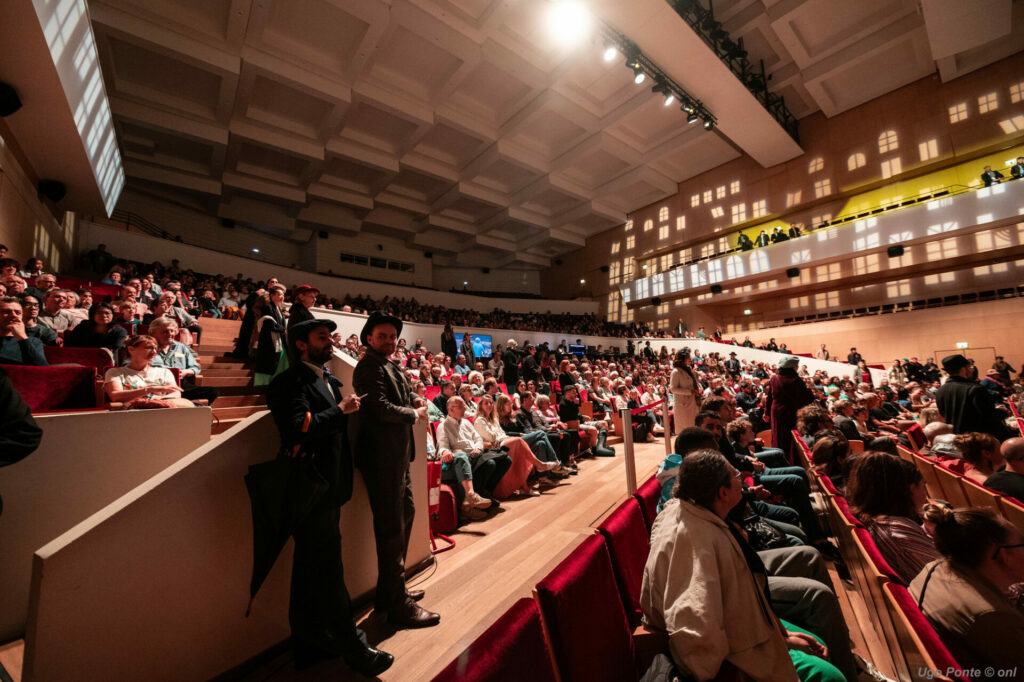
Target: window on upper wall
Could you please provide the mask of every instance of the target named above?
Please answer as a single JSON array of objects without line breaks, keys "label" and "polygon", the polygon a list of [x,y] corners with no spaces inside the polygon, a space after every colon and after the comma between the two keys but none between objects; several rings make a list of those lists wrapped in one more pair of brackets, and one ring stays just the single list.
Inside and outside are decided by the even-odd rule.
[{"label": "window on upper wall", "polygon": [[627,220],[624,226],[624,231],[628,232],[632,230],[633,228],[633,220]]},{"label": "window on upper wall", "polygon": [[669,210],[667,206],[664,206],[659,209],[658,220],[660,222],[665,222],[669,220]]},{"label": "window on upper wall", "polygon": [[968,119],[968,111],[966,102],[963,102],[949,107],[949,117],[950,123],[956,123]]},{"label": "window on upper wall", "polygon": [[716,188],[716,198],[721,199],[725,198],[726,194],[726,188],[724,185]]},{"label": "window on upper wall", "polygon": [[629,235],[626,239],[625,249],[630,250],[635,248],[635,235]]},{"label": "window on upper wall", "polygon": [[660,270],[664,272],[669,270],[673,264],[673,254],[665,254],[660,257]]},{"label": "window on upper wall", "polygon": [[667,224],[659,226],[659,241],[662,241],[668,239],[670,235],[670,226]]},{"label": "window on upper wall", "polygon": [[607,315],[607,320],[610,322],[619,322],[620,298],[620,294],[617,292],[613,292],[608,294]]},{"label": "window on upper wall", "polygon": [[633,268],[634,260],[631,258],[626,258],[622,264],[622,275],[623,281],[628,281],[632,279],[633,275]]},{"label": "window on upper wall", "polygon": [[766,203],[766,199],[761,199],[752,203],[751,209],[752,211],[752,217],[755,218],[764,216],[767,212]]},{"label": "window on upper wall", "polygon": [[621,241],[616,241],[611,243],[610,254],[614,255],[619,253],[621,249]]},{"label": "window on upper wall", "polygon": [[878,140],[879,153],[886,153],[898,149],[898,138],[897,133],[893,130],[887,130],[879,135]]},{"label": "window on upper wall", "polygon": [[938,156],[937,140],[933,138],[933,139],[923,142],[919,144],[919,153],[921,161],[926,161]]},{"label": "window on upper wall", "polygon": [[882,178],[889,178],[900,173],[901,171],[901,161],[899,157],[894,157],[896,158],[884,160],[881,165]]},{"label": "window on upper wall", "polygon": [[684,230],[686,226],[685,216],[677,216],[676,223],[676,230],[679,231]]},{"label": "window on upper wall", "polygon": [[643,228],[643,232],[647,232],[654,228],[653,227],[653,220],[648,219],[644,221]]},{"label": "window on upper wall", "polygon": [[866,164],[866,158],[864,154],[858,152],[849,156],[847,162],[848,170],[852,171],[862,167]]},{"label": "window on upper wall", "polygon": [[691,207],[698,207],[700,204],[700,194],[695,194],[691,196],[690,203]]},{"label": "window on upper wall", "polygon": [[621,280],[621,263],[618,261],[612,261],[609,266],[609,284],[612,285],[618,284]]},{"label": "window on upper wall", "polygon": [[1011,103],[1018,103],[1024,100],[1024,81],[1010,86],[1009,90]]},{"label": "window on upper wall", "polygon": [[706,203],[710,203],[713,199],[713,192],[710,190],[708,190],[703,193],[703,202]]},{"label": "window on upper wall", "polygon": [[993,92],[980,96],[978,99],[978,104],[979,114],[984,114],[997,109],[998,107],[998,98],[997,93]]},{"label": "window on upper wall", "polygon": [[731,215],[733,224],[746,220],[746,204],[738,204],[731,207]]},{"label": "window on upper wall", "polygon": [[826,178],[815,182],[814,185],[815,198],[820,198],[831,194],[831,186],[830,179]]},{"label": "window on upper wall", "polygon": [[740,181],[737,180],[730,183],[730,194],[737,194],[740,190]]},{"label": "window on upper wall", "polygon": [[719,206],[716,206],[711,209],[710,213],[713,218],[719,218],[723,216],[725,212],[723,208]]},{"label": "window on upper wall", "polygon": [[811,174],[818,172],[822,170],[824,166],[824,162],[822,157],[816,157],[809,162],[808,167],[808,173]]},{"label": "window on upper wall", "polygon": [[798,190],[791,192],[787,192],[786,199],[786,206],[787,208],[791,207],[800,203],[802,196],[802,190]]}]

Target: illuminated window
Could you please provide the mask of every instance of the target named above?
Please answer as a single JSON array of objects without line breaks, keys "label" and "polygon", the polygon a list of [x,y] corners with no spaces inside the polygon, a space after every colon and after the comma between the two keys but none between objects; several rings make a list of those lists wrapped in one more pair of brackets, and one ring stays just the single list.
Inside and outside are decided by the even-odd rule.
[{"label": "illuminated window", "polygon": [[692,248],[688,248],[679,252],[679,261],[677,262],[683,263],[691,261],[693,258],[693,252]]},{"label": "illuminated window", "polygon": [[726,187],[723,185],[716,188],[716,199],[721,199],[725,198],[726,194]]},{"label": "illuminated window", "polygon": [[831,188],[830,179],[826,178],[815,182],[814,185],[815,198],[820,198],[831,194]]},{"label": "illuminated window", "polygon": [[908,296],[911,294],[910,279],[904,279],[887,283],[886,288],[887,296],[890,298]]},{"label": "illuminated window", "polygon": [[665,240],[669,238],[670,232],[670,226],[667,224],[659,226],[659,240]]},{"label": "illuminated window", "polygon": [[767,212],[765,199],[761,199],[752,203],[751,209],[753,218],[764,216]]},{"label": "illuminated window", "polygon": [[818,172],[822,170],[824,165],[823,158],[818,157],[811,160],[808,165],[808,173],[811,174]]},{"label": "illuminated window", "polygon": [[800,203],[802,195],[802,190],[798,190],[794,192],[787,192],[786,199],[786,207],[788,208]]},{"label": "illuminated window", "polygon": [[958,247],[956,237],[943,240],[934,240],[926,244],[926,260],[930,262],[958,257]]},{"label": "illuminated window", "polygon": [[866,159],[864,154],[859,152],[849,156],[847,162],[848,170],[851,171],[863,167],[866,163]]},{"label": "illuminated window", "polygon": [[664,206],[659,209],[658,220],[660,222],[667,222],[669,219],[669,211],[667,206]]},{"label": "illuminated window", "polygon": [[618,292],[613,292],[608,294],[607,315],[607,320],[610,322],[618,322],[620,313],[620,296]]},{"label": "illuminated window", "polygon": [[632,230],[633,228],[633,220],[627,220],[624,226],[624,231],[628,232]]},{"label": "illuminated window", "polygon": [[609,284],[611,285],[618,284],[621,279],[621,263],[617,261],[613,261],[609,267]]},{"label": "illuminated window", "polygon": [[719,251],[724,252],[730,250],[729,237],[723,237],[718,240],[718,247]]},{"label": "illuminated window", "polygon": [[744,260],[738,256],[730,256],[725,261],[727,277],[732,278],[742,277],[745,273]]},{"label": "illuminated window", "polygon": [[619,253],[621,249],[621,241],[616,241],[611,244],[610,254],[614,255]]},{"label": "illuminated window", "polygon": [[684,230],[686,226],[685,216],[678,216],[676,220],[676,230],[679,231]]},{"label": "illuminated window", "polygon": [[817,266],[815,270],[815,276],[817,281],[822,282],[828,281],[839,278],[841,275],[841,263],[832,263],[825,265]]},{"label": "illuminated window", "polygon": [[952,124],[967,119],[968,115],[967,107],[967,103],[960,103],[949,107],[949,119]]},{"label": "illuminated window", "polygon": [[886,160],[882,162],[881,166],[882,178],[889,178],[900,173],[901,171],[901,161],[899,157],[894,157],[896,158]]},{"label": "illuminated window", "polygon": [[663,271],[668,271],[672,267],[673,263],[673,254],[665,254],[660,257],[660,269]]},{"label": "illuminated window", "polygon": [[825,222],[831,221],[832,215],[830,214],[824,214],[819,216],[812,216],[810,224],[815,227],[821,226]]},{"label": "illuminated window", "polygon": [[[668,314],[669,310],[669,304],[665,303],[657,307],[657,313],[663,316]],[[659,324],[660,328],[667,328],[667,320],[662,320]]]},{"label": "illuminated window", "polygon": [[700,204],[700,194],[695,194],[691,196],[691,207],[698,207]]},{"label": "illuminated window", "polygon": [[701,258],[707,258],[715,255],[716,251],[714,242],[709,244],[706,244],[701,247],[700,254]]},{"label": "illuminated window", "polygon": [[1021,131],[1024,131],[1024,115],[1019,115],[1012,118],[1000,121],[999,124],[1005,134],[1010,134]]},{"label": "illuminated window", "polygon": [[709,203],[711,202],[713,198],[713,194],[711,190],[708,190],[703,193],[703,202],[705,203]]},{"label": "illuminated window", "polygon": [[737,194],[740,190],[740,181],[737,180],[730,183],[730,194]]},{"label": "illuminated window", "polygon": [[858,257],[853,259],[854,273],[858,275],[870,274],[878,271],[880,267],[879,262],[879,254],[870,254],[870,255]]},{"label": "illuminated window", "polygon": [[632,279],[633,275],[633,268],[634,260],[631,258],[626,258],[622,263],[622,275],[623,281],[628,281]]},{"label": "illuminated window", "polygon": [[710,213],[713,218],[721,218],[724,214],[724,209],[720,206],[716,206],[711,209]]},{"label": "illuminated window", "polygon": [[839,302],[839,291],[831,291],[818,294],[815,295],[815,307],[829,307],[838,306]]},{"label": "illuminated window", "polygon": [[732,223],[737,223],[746,220],[746,204],[738,204],[731,207]]},{"label": "illuminated window", "polygon": [[937,144],[937,140],[933,138],[933,139],[923,142],[919,144],[919,153],[921,161],[926,161],[938,156]]},{"label": "illuminated window", "polygon": [[997,93],[993,92],[986,95],[980,96],[978,99],[978,105],[979,113],[982,114],[998,109],[998,98]]},{"label": "illuminated window", "polygon": [[627,250],[631,250],[635,248],[635,235],[631,235],[626,237],[626,243],[625,247]]},{"label": "illuminated window", "polygon": [[1009,90],[1011,99],[1011,103],[1017,103],[1024,100],[1024,81],[1010,86]]},{"label": "illuminated window", "polygon": [[891,130],[887,130],[879,135],[878,142],[879,152],[883,154],[898,149],[898,137],[895,131]]}]

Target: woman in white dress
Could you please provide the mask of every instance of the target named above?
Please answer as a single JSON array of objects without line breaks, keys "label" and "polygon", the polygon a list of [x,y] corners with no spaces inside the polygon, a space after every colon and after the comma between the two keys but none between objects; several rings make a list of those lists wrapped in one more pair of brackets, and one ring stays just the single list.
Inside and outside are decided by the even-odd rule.
[{"label": "woman in white dress", "polygon": [[688,350],[682,350],[677,353],[670,379],[669,387],[673,397],[673,414],[674,432],[679,433],[682,429],[694,425],[695,418],[699,411],[699,384],[691,366],[691,359]]}]

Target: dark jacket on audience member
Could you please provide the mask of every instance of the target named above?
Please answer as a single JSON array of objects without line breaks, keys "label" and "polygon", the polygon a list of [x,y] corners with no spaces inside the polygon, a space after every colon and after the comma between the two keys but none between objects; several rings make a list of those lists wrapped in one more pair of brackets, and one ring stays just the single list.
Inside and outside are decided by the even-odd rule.
[{"label": "dark jacket on audience member", "polygon": [[64,346],[69,347],[96,348],[106,348],[115,351],[120,348],[127,336],[127,331],[119,325],[112,323],[105,334],[101,334],[94,331],[94,325],[90,320],[86,320],[66,333],[64,339]]},{"label": "dark jacket on audience member", "polygon": [[1024,474],[1017,473],[1013,471],[1004,470],[993,474],[984,483],[985,487],[992,489],[1005,495],[1013,497],[1019,500],[1024,500]]},{"label": "dark jacket on audience member", "polygon": [[0,364],[39,366],[48,365],[43,349],[43,343],[37,338],[30,336],[23,340],[18,340],[11,336],[0,337]]},{"label": "dark jacket on audience member", "polygon": [[[535,381],[540,377],[539,365],[535,355],[528,352],[523,358],[522,363],[521,372],[523,380],[528,382],[532,380]],[[509,387],[514,390],[514,386]]]},{"label": "dark jacket on audience member", "polygon": [[502,353],[503,371],[503,380],[510,391],[515,391],[515,385],[519,379],[519,368],[518,366],[519,360],[518,356],[513,349],[507,349]]},{"label": "dark jacket on audience member", "polygon": [[[33,452],[40,444],[42,432],[32,417],[30,410],[14,387],[6,372],[0,369],[0,467],[16,463]],[[0,500],[0,512],[2,512],[2,500]]]},{"label": "dark jacket on audience member", "polygon": [[289,309],[289,315],[287,321],[287,330],[290,331],[294,325],[304,321],[314,319],[313,314],[303,305],[299,302],[294,302]]},{"label": "dark jacket on audience member", "polygon": [[951,424],[956,434],[975,432],[987,433],[1002,441],[1011,435],[989,392],[981,385],[959,376],[952,376],[939,389],[936,394],[936,405],[947,423]]}]

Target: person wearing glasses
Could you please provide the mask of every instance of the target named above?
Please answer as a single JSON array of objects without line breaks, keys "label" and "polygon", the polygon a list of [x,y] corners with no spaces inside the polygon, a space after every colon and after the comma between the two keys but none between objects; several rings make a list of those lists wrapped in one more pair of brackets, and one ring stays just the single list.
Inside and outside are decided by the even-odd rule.
[{"label": "person wearing glasses", "polygon": [[130,358],[126,366],[111,368],[104,375],[104,390],[111,402],[125,402],[129,407],[194,407],[191,402],[183,398],[171,371],[165,367],[155,367],[151,364],[157,354],[158,346],[157,341],[150,335],[134,335],[124,343]]},{"label": "person wearing glasses", "polygon": [[1001,673],[1004,677],[1018,679],[1024,668],[1024,594],[1021,584],[1024,580],[1024,535],[990,510],[972,508],[954,509],[930,504],[925,511],[925,525],[934,525],[933,538],[942,558],[928,564],[912,582],[909,589],[916,602],[960,666],[964,668],[994,668],[996,672],[1016,668],[1016,673]]},{"label": "person wearing glasses", "polygon": [[26,334],[31,337],[37,337],[44,345],[58,345],[57,333],[49,327],[39,324],[38,317],[40,309],[40,302],[36,297],[28,294],[23,294],[18,297],[22,304],[22,316]]},{"label": "person wearing glasses", "polygon": [[93,348],[106,348],[116,353],[123,343],[127,335],[126,329],[114,323],[114,311],[111,305],[105,302],[90,305],[88,319],[67,332],[64,337],[64,347]]}]

